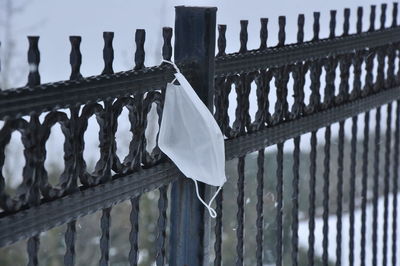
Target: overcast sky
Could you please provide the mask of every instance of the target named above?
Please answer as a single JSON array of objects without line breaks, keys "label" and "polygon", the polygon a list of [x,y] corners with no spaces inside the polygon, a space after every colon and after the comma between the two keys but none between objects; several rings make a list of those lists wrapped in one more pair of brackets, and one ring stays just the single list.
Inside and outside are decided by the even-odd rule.
[{"label": "overcast sky", "polygon": [[[269,32],[269,45],[276,45],[277,27],[277,17],[282,14],[287,16],[287,42],[295,40],[297,14],[302,13],[306,14],[306,38],[310,38],[312,31],[312,11],[321,11],[321,37],[327,36],[329,9],[338,9],[337,22],[337,33],[341,34],[343,17],[343,8],[348,7],[352,9],[352,32],[355,27],[355,9],[359,6],[364,6],[364,25],[366,29],[369,12],[369,6],[373,4],[380,5],[384,1],[360,0],[338,0],[334,1],[312,0],[281,0],[277,1],[263,0],[221,0],[217,1],[205,0],[151,0],[147,1],[117,0],[112,1],[106,0],[27,0],[11,0],[16,5],[26,2],[24,10],[13,18],[13,31],[16,42],[16,56],[15,65],[19,67],[16,76],[22,76],[14,81],[12,87],[23,85],[26,81],[27,65],[26,67],[27,35],[40,35],[39,47],[41,52],[41,59],[40,70],[43,82],[60,80],[69,78],[69,35],[82,35],[82,41],[81,49],[83,56],[82,74],[85,76],[99,74],[103,68],[102,57],[102,50],[103,46],[102,31],[115,31],[114,41],[115,55],[114,68],[116,72],[132,68],[135,48],[134,37],[135,29],[140,28],[146,29],[146,66],[154,65],[159,63],[161,50],[161,29],[164,25],[173,27],[174,21],[174,6],[181,5],[204,6],[218,6],[217,23],[228,25],[227,36],[228,44],[227,48],[228,52],[236,51],[239,46],[239,19],[249,19],[249,48],[256,48],[259,44],[259,18],[266,17],[270,18]],[[0,41],[3,37],[3,28],[0,32]],[[388,13],[391,13],[391,3],[389,3]],[[379,19],[379,9],[378,7],[377,24]]]}]

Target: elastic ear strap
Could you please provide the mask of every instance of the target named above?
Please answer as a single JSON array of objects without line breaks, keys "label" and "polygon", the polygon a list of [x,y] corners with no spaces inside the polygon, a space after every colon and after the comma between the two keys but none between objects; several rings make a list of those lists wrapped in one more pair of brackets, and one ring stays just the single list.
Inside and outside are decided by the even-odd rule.
[{"label": "elastic ear strap", "polygon": [[219,186],[213,197],[211,198],[208,205],[211,206],[212,203],[222,188],[222,186]]},{"label": "elastic ear strap", "polygon": [[214,200],[221,188],[220,186],[219,188],[215,194],[210,201],[210,203],[209,204],[205,203],[201,197],[200,198],[198,187],[197,181],[195,179],[191,179],[194,181],[195,185],[196,193],[199,200],[207,209],[208,210],[210,215],[212,218],[216,218],[217,216],[217,214],[215,210],[210,206],[213,200]]},{"label": "elastic ear strap", "polygon": [[169,61],[164,59],[161,61],[172,65],[175,69],[177,73],[181,73],[179,69],[176,64],[171,61]]}]

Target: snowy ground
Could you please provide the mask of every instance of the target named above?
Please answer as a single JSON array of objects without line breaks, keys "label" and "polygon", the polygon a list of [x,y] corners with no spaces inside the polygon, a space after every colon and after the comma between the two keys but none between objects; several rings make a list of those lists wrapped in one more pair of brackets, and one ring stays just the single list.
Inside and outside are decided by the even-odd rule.
[{"label": "snowy ground", "polygon": [[[373,204],[368,204],[367,209],[366,236],[366,265],[372,265],[372,232],[373,234],[372,227],[373,216],[372,218]],[[349,230],[350,226],[348,213],[343,215],[342,224],[342,265],[344,266],[349,265]],[[361,239],[361,209],[357,209],[355,212],[355,222],[354,226],[355,230],[354,243],[354,265],[360,265]],[[337,233],[336,228],[336,216],[331,216],[329,219],[329,245],[328,254],[330,261],[335,262],[336,260],[336,237]],[[383,237],[383,226],[384,198],[380,197],[378,204],[378,265],[382,261]],[[322,247],[323,236],[322,232],[323,226],[323,218],[318,218],[315,222],[315,255],[322,257],[323,250]],[[391,262],[392,250],[392,216],[392,203],[393,197],[391,194],[389,197],[388,238],[388,262]],[[308,226],[308,221],[302,221],[299,226],[299,246],[305,249],[308,249],[308,237],[309,233]],[[400,245],[400,237],[399,233],[400,225],[400,219],[397,219],[397,246],[399,251]],[[397,213],[400,213],[400,208],[397,208]],[[400,199],[400,193],[396,196]]]}]

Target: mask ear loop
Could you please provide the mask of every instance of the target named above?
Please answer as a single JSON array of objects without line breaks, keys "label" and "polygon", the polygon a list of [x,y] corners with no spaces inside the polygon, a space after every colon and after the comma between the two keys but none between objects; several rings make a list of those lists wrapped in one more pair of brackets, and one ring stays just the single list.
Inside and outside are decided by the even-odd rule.
[{"label": "mask ear loop", "polygon": [[[170,61],[163,59],[162,62],[167,63],[173,66],[177,73],[181,73],[179,69],[176,64],[171,61]],[[171,83],[172,84],[177,80],[176,76]]]},{"label": "mask ear loop", "polygon": [[216,218],[217,217],[217,213],[216,212],[211,206],[212,202],[216,197],[220,191],[222,187],[223,186],[219,186],[218,190],[216,192],[208,204],[200,197],[198,187],[197,181],[195,179],[191,179],[194,181],[195,185],[196,193],[199,200],[207,209],[209,213],[212,218]]},{"label": "mask ear loop", "polygon": [[177,73],[181,73],[179,69],[175,63],[171,61],[163,59],[162,62],[167,63],[173,66]]}]

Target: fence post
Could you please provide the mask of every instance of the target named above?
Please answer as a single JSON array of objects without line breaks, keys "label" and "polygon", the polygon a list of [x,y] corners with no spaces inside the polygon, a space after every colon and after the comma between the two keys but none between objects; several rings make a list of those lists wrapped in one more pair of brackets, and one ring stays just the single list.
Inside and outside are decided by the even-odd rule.
[{"label": "fence post", "polygon": [[[176,6],[175,31],[175,41],[174,58],[176,63],[190,62],[195,61],[196,66],[189,81],[194,89],[201,99],[208,107],[212,111],[213,105],[215,44],[216,28],[216,14],[217,8],[211,7],[192,7]],[[205,209],[197,199],[194,184],[190,179],[181,178],[172,185],[171,196],[171,226],[170,249],[169,265],[174,266],[181,266],[188,265],[193,266],[208,265],[208,256],[210,228],[210,217],[205,213]],[[200,193],[206,200],[211,192],[211,187],[199,182],[199,187]]]}]

